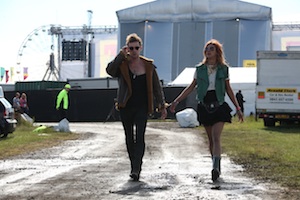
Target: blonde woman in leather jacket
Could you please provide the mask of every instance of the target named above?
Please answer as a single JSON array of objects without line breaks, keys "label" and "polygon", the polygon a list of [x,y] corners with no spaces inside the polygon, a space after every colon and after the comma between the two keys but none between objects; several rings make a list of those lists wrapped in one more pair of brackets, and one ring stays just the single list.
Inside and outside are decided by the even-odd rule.
[{"label": "blonde woman in leather jacket", "polygon": [[127,36],[126,40],[126,44],[120,51],[113,61],[109,63],[106,69],[107,73],[113,77],[118,77],[119,86],[117,100],[117,106],[120,112],[121,119],[125,133],[127,150],[131,165],[130,177],[135,181],[139,180],[142,167],[142,161],[145,149],[145,133],[148,116],[152,114],[155,110],[154,106],[157,107],[158,112],[161,112],[161,118],[164,119],[167,115],[164,96],[161,84],[158,77],[155,67],[152,60],[140,55],[143,47],[141,38],[136,34],[134,33]]}]

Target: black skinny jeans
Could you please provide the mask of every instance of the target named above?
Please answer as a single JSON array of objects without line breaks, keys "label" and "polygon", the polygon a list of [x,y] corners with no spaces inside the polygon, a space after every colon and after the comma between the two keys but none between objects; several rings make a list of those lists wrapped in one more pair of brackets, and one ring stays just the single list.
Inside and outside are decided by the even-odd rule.
[{"label": "black skinny jeans", "polygon": [[67,109],[59,108],[59,112],[58,110],[59,114],[59,121],[63,120],[65,117],[67,120]]},{"label": "black skinny jeans", "polygon": [[145,132],[147,123],[147,119],[148,115],[146,106],[142,106],[144,107],[134,107],[124,108],[120,109],[120,113],[121,119],[125,133],[126,141],[126,145],[129,157],[131,164],[131,172],[135,172],[140,173],[141,169],[142,161],[144,155],[145,147]]}]

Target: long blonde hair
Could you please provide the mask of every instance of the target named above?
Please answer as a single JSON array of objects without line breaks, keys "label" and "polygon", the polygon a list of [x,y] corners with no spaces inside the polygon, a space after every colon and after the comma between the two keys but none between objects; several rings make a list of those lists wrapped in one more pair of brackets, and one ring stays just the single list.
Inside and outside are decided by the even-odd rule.
[{"label": "long blonde hair", "polygon": [[205,45],[203,51],[203,58],[202,63],[205,64],[207,63],[207,59],[205,54],[207,46],[212,44],[213,45],[215,46],[216,52],[216,56],[217,64],[219,64],[223,65],[227,64],[224,54],[222,45],[219,41],[215,39],[212,39],[208,41]]}]

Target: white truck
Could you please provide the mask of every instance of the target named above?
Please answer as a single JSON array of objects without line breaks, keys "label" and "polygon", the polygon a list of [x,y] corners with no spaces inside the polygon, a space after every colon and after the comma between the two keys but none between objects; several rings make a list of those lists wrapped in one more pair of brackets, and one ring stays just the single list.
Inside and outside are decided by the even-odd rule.
[{"label": "white truck", "polygon": [[292,123],[300,123],[300,51],[257,51],[257,73],[256,96],[255,108],[256,110],[256,117],[263,118],[265,126],[275,126],[276,122],[291,124]]}]

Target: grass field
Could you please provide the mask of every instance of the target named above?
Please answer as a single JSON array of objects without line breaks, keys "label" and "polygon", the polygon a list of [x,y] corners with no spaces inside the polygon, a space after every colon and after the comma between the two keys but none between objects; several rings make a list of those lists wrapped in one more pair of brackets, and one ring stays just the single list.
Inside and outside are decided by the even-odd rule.
[{"label": "grass field", "polygon": [[18,125],[16,130],[13,134],[9,134],[7,138],[0,140],[0,159],[5,159],[12,156],[23,154],[34,151],[40,149],[55,146],[61,143],[66,140],[73,140],[79,138],[79,134],[73,133],[56,132],[51,128],[49,127],[41,132],[33,132],[34,129],[37,128],[27,124]]},{"label": "grass field", "polygon": [[282,186],[289,188],[296,191],[300,191],[300,144],[299,146],[300,138],[300,125],[293,125],[279,126],[279,124],[271,128],[264,127],[262,119],[257,121],[253,118],[250,117],[246,119],[244,123],[237,122],[237,119],[234,118],[233,123],[225,125],[222,135],[222,142],[223,152],[230,156],[233,161],[244,166],[247,171],[256,178],[271,182],[275,182]]}]

